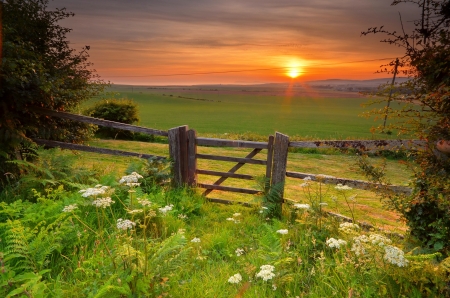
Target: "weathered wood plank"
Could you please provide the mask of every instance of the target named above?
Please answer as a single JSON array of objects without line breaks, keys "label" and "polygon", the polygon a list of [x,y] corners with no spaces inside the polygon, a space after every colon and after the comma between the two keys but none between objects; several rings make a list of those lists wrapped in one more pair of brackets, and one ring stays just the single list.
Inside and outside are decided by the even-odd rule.
[{"label": "weathered wood plank", "polygon": [[180,156],[180,148],[179,143],[180,145],[179,127],[175,127],[177,128],[173,128],[168,131],[169,151],[170,158],[172,161],[172,167],[173,183],[177,186],[182,186],[182,174]]},{"label": "weathered wood plank", "polygon": [[195,172],[197,172],[197,174],[202,174],[206,175],[219,176],[224,177],[241,179],[248,180],[253,180],[255,179],[253,176],[244,174],[240,174],[225,172],[214,171],[208,170],[203,170],[199,169]]},{"label": "weathered wood plank", "polygon": [[289,136],[276,132],[274,144],[273,162],[272,169],[272,177],[271,186],[282,185],[280,192],[280,199],[283,200],[284,190],[284,186],[286,174],[287,158],[288,154]]},{"label": "weathered wood plank", "polygon": [[40,114],[61,118],[93,124],[130,131],[163,136],[168,136],[168,132],[149,128],[138,126],[131,125],[97,118],[63,112],[55,111],[38,107],[33,107],[32,110]]},{"label": "weathered wood plank", "polygon": [[333,148],[344,149],[349,148],[358,149],[364,151],[377,149],[378,150],[406,149],[421,149],[425,147],[426,143],[425,141],[417,140],[329,140],[331,141],[323,140],[318,141],[304,141],[290,142],[288,147],[303,148]]},{"label": "weathered wood plank", "polygon": [[[238,163],[227,172],[232,173],[234,173],[243,166],[246,164],[244,163]],[[244,158],[252,158],[259,153],[262,149],[254,149]],[[228,177],[220,177],[215,183],[214,181],[214,185],[219,185],[224,182],[227,178]],[[209,194],[209,193],[213,191],[212,189],[207,189],[203,194],[203,196],[205,196]]]},{"label": "weathered wood plank", "polygon": [[267,159],[266,174],[266,178],[268,182],[269,186],[270,184],[272,172],[273,154],[273,148],[274,140],[274,136],[269,136],[268,145]]},{"label": "weathered wood plank", "polygon": [[184,184],[188,184],[189,177],[188,168],[188,135],[187,137],[188,130],[188,126],[181,126],[177,129],[179,129],[179,133],[180,159],[181,173],[182,183]]},{"label": "weathered wood plank", "polygon": [[219,190],[233,192],[251,194],[258,194],[262,192],[257,190],[251,189],[240,188],[224,186],[218,185],[206,184],[200,183],[196,185],[199,186],[197,187],[215,190]]},{"label": "weathered wood plank", "polygon": [[268,148],[268,144],[264,142],[245,141],[239,140],[228,140],[224,139],[208,138],[204,138],[201,137],[197,138],[197,145],[202,146],[206,146],[227,147],[234,147],[249,148],[266,149]]},{"label": "weathered wood plank", "polygon": [[320,179],[321,182],[325,184],[340,184],[359,189],[367,190],[382,189],[386,189],[393,192],[398,193],[411,194],[412,189],[407,187],[394,185],[382,185],[361,180],[357,180],[342,178],[326,175],[319,175],[304,173],[296,172],[292,172],[288,171],[285,176],[294,178],[303,179],[307,177],[310,177],[312,181],[317,181]]},{"label": "weathered wood plank", "polygon": [[226,156],[209,155],[205,154],[196,154],[197,158],[204,159],[212,160],[225,161],[233,162],[246,163],[253,164],[266,165],[267,161],[266,160],[262,160],[247,158],[230,157]]},{"label": "weathered wood plank", "polygon": [[207,198],[205,199],[211,202],[217,203],[230,205],[237,204],[247,207],[254,207],[255,205],[255,204],[244,202],[228,200],[215,198]]},{"label": "weathered wood plank", "polygon": [[154,155],[118,150],[103,148],[93,147],[84,145],[74,144],[62,142],[54,141],[39,139],[33,139],[33,141],[40,145],[51,147],[59,147],[65,149],[97,153],[121,156],[133,156],[142,158],[146,158],[167,159],[166,157]]},{"label": "weathered wood plank", "polygon": [[196,131],[192,129],[188,131],[187,139],[188,137],[188,185],[191,186],[195,186],[197,182],[197,161],[196,156],[197,152],[196,137]]}]

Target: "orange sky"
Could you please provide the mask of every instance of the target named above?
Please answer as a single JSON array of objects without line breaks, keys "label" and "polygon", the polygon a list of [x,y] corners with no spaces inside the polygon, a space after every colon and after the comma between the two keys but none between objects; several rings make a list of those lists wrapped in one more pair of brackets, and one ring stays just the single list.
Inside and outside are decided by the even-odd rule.
[{"label": "orange sky", "polygon": [[390,61],[354,62],[402,56],[402,49],[379,42],[383,35],[360,37],[361,32],[370,27],[384,25],[387,29],[399,30],[400,24],[398,15],[400,11],[406,28],[418,15],[414,7],[409,4],[390,6],[391,0],[226,0],[219,1],[207,0],[167,0],[163,1],[149,0],[57,0],[50,3],[51,7],[64,7],[75,13],[75,17],[62,21],[61,25],[74,29],[68,36],[72,46],[77,50],[86,45],[90,46],[90,59],[98,73],[104,80],[119,84],[142,84],[149,85],[172,84],[244,84],[292,81],[286,74],[290,71],[284,67],[295,67],[301,74],[295,81],[302,81],[337,78],[348,79],[366,79],[387,77],[376,73],[380,65]]}]

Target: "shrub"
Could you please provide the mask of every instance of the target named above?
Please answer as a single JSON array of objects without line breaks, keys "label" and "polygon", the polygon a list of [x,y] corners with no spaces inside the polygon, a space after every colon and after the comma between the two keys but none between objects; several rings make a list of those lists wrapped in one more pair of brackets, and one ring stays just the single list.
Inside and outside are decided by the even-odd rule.
[{"label": "shrub", "polygon": [[[136,103],[129,99],[104,99],[94,104],[95,105],[85,110],[84,114],[97,118],[128,124],[139,123],[138,108]],[[129,131],[105,127],[101,127],[97,130],[97,134],[102,137],[112,138],[129,139],[133,139],[133,133]]]}]

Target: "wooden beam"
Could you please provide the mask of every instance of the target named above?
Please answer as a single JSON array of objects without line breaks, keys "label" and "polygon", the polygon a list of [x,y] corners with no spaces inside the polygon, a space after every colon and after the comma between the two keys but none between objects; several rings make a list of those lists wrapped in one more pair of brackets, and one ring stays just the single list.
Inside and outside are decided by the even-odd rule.
[{"label": "wooden beam", "polygon": [[197,182],[197,161],[196,157],[197,153],[196,136],[196,131],[191,129],[192,130],[189,130],[187,134],[188,144],[188,181],[187,181],[189,186],[195,186]]},{"label": "wooden beam", "polygon": [[204,154],[196,154],[197,158],[204,159],[213,160],[224,161],[235,162],[253,164],[266,165],[268,161],[264,160],[260,160],[248,158],[229,157],[227,156],[210,155]]},{"label": "wooden beam", "polygon": [[54,141],[39,139],[33,139],[34,142],[40,145],[51,147],[59,147],[65,149],[81,151],[97,153],[101,154],[105,154],[121,156],[133,156],[142,158],[146,158],[167,159],[167,158],[162,156],[152,155],[140,153],[117,150],[102,148],[87,146],[85,145],[73,144],[62,142]]},{"label": "wooden beam", "polygon": [[[246,164],[244,163],[238,163],[227,172],[232,173],[234,173],[243,166]],[[262,149],[254,149],[244,158],[252,158],[259,153]],[[215,183],[214,181],[214,185],[219,185],[224,182],[227,178],[228,177],[220,177]],[[203,196],[205,196],[209,194],[209,193],[213,191],[212,189],[207,189],[203,194]]]},{"label": "wooden beam", "polygon": [[257,190],[251,189],[240,188],[224,186],[219,185],[205,184],[200,183],[196,185],[199,186],[197,187],[215,190],[219,190],[233,192],[251,194],[258,194],[262,192]]},{"label": "wooden beam", "polygon": [[211,138],[203,138],[199,137],[198,139],[197,137],[197,145],[202,146],[228,147],[254,148],[262,149],[266,149],[268,148],[268,144],[264,142],[243,141],[241,140],[230,140]]},{"label": "wooden beam", "polygon": [[195,172],[197,172],[197,174],[201,174],[208,175],[225,177],[230,178],[234,178],[248,180],[252,180],[256,179],[254,177],[250,175],[240,174],[225,172],[212,171],[208,170],[203,170],[199,169]]},{"label": "wooden beam", "polygon": [[181,126],[179,127],[173,128],[168,131],[169,147],[169,151],[172,162],[172,167],[173,181],[175,186],[180,187],[187,182],[187,141],[186,132],[188,128],[187,126]]},{"label": "wooden beam", "polygon": [[312,181],[317,181],[320,179],[321,182],[325,184],[340,184],[359,189],[368,190],[381,189],[385,189],[397,193],[412,194],[412,189],[407,187],[394,185],[383,185],[375,183],[365,181],[361,180],[357,180],[342,178],[338,178],[333,176],[312,174],[296,172],[286,172],[286,176],[292,178],[303,179],[307,177],[310,177]]},{"label": "wooden beam", "polygon": [[236,201],[222,199],[214,198],[207,198],[205,199],[211,202],[217,203],[230,205],[234,204],[238,204],[247,207],[255,207],[256,205],[251,203]]},{"label": "wooden beam", "polygon": [[288,147],[301,148],[329,148],[346,149],[351,148],[360,150],[364,151],[377,149],[378,150],[413,149],[421,149],[425,147],[426,143],[425,141],[417,140],[351,140],[353,141],[347,140],[334,140],[330,141],[322,140],[320,141],[306,141],[290,142]]},{"label": "wooden beam", "polygon": [[37,107],[31,107],[30,110],[40,114],[50,116],[72,120],[87,123],[108,127],[120,129],[130,131],[163,136],[168,136],[168,132],[144,127],[131,125],[112,121],[106,120],[80,115],[73,114],[65,112],[55,111],[48,109]]},{"label": "wooden beam", "polygon": [[272,176],[271,187],[278,186],[276,185],[281,185],[280,196],[281,204],[283,199],[284,191],[284,187],[286,174],[287,160],[288,153],[289,137],[286,135],[276,132],[273,151],[274,151],[273,155]]},{"label": "wooden beam", "polygon": [[266,172],[266,177],[265,177],[267,180],[269,186],[271,182],[272,171],[273,157],[273,152],[274,136],[269,136],[268,145],[267,161]]}]

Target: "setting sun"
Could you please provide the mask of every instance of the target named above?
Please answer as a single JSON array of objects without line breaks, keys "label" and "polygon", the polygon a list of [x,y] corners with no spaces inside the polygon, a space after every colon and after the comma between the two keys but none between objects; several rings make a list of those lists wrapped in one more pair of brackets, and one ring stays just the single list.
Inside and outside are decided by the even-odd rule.
[{"label": "setting sun", "polygon": [[297,77],[301,74],[299,70],[297,68],[293,68],[295,69],[291,69],[288,73],[288,76],[292,78],[296,78]]}]

